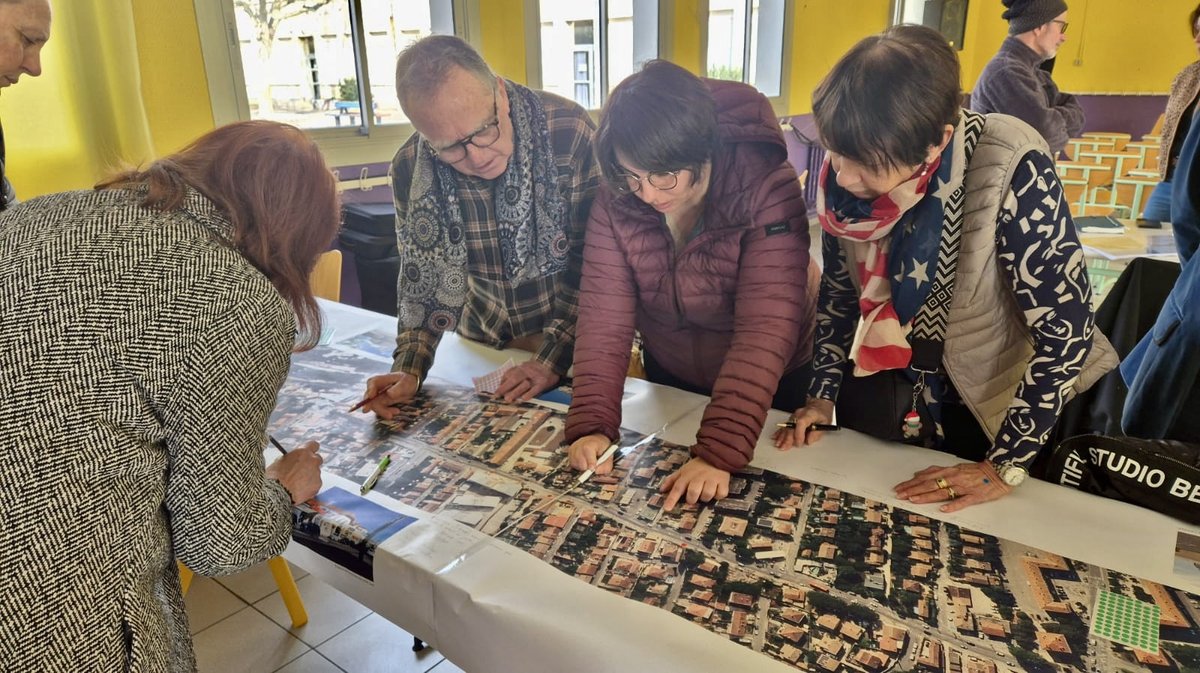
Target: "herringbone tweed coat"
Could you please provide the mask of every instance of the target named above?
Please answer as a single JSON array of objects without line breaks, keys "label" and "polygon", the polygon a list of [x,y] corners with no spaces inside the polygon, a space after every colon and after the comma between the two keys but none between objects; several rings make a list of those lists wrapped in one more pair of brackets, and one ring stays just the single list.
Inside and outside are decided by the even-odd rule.
[{"label": "herringbone tweed coat", "polygon": [[233,572],[280,553],[291,535],[290,497],[277,482],[264,479],[262,452],[265,425],[287,371],[294,334],[294,315],[269,281],[225,241],[231,227],[208,200],[192,191],[181,210],[165,214],[138,206],[138,194],[123,190],[59,194],[30,200],[0,216],[0,671],[192,671],[195,665],[175,560],[206,576]]}]

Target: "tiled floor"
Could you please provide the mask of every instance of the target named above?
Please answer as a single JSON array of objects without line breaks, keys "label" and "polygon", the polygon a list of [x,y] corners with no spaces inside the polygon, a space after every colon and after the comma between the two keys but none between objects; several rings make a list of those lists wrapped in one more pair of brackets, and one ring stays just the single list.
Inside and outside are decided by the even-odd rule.
[{"label": "tiled floor", "polygon": [[419,653],[411,652],[412,636],[331,587],[293,566],[292,570],[309,616],[309,623],[297,629],[290,628],[290,620],[269,570],[262,564],[238,575],[214,579],[194,577],[186,602],[200,673],[430,673],[463,673],[461,669],[430,647]]}]

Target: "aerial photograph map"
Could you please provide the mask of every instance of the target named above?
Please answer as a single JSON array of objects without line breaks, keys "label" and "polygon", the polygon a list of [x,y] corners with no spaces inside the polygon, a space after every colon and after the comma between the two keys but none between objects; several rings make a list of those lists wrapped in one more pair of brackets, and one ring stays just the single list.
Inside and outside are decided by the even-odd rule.
[{"label": "aerial photograph map", "polygon": [[663,510],[658,484],[688,459],[687,447],[626,430],[620,446],[642,445],[619,458],[613,471],[577,486],[562,449],[564,413],[542,405],[500,403],[477,394],[472,388],[431,379],[398,419],[384,424],[371,415],[346,412],[361,397],[367,377],[387,371],[393,335],[375,330],[350,341],[296,354],[270,428],[284,443],[313,439],[322,442],[325,469],[360,484],[388,454],[391,464],[374,489],[420,510],[447,516],[513,546],[592,586],[656,607],[798,669],[816,672],[1030,673],[1142,671],[1200,673],[1200,596],[953,525],[844,491],[753,468],[733,476],[729,497],[710,505]]}]

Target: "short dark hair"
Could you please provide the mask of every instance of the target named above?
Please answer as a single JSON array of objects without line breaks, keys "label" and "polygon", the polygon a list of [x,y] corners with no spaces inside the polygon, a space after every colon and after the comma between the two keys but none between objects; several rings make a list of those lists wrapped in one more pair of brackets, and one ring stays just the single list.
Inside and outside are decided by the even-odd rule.
[{"label": "short dark hair", "polygon": [[914,25],[900,25],[861,40],[837,62],[813,93],[813,112],[817,128],[825,148],[874,170],[918,165],[924,162],[929,147],[941,145],[945,124],[956,125],[960,117],[962,98],[959,63],[954,50],[940,33],[930,28]]},{"label": "short dark hair", "polygon": [[411,101],[430,98],[437,94],[452,68],[461,68],[472,74],[491,90],[495,90],[495,74],[472,46],[457,36],[443,35],[431,35],[415,42],[401,51],[397,59],[395,76],[397,96],[402,108],[407,114]]},{"label": "short dark hair", "polygon": [[1197,18],[1200,18],[1200,3],[1189,13],[1189,30],[1193,37],[1195,37],[1197,32],[1196,27]]},{"label": "short dark hair", "polygon": [[614,88],[602,110],[599,125],[593,139],[594,152],[604,177],[611,182],[619,183],[616,154],[618,150],[640,168],[649,171],[663,171],[691,169],[694,181],[703,164],[712,159],[720,142],[714,101],[708,87],[699,77],[667,60],[649,60],[639,72],[629,76]]}]

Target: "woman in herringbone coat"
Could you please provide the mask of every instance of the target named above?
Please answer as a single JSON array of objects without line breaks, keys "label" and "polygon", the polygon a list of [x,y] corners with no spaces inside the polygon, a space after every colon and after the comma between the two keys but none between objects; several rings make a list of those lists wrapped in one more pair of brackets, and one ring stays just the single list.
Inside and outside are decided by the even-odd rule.
[{"label": "woman in herringbone coat", "polygon": [[175,560],[206,576],[235,572],[281,552],[291,536],[291,505],[313,496],[319,487],[319,458],[311,441],[263,469],[264,431],[294,348],[312,346],[319,331],[319,314],[306,277],[337,229],[338,213],[335,182],[314,144],[293,127],[267,122],[247,122],[216,129],[179,153],[104,183],[96,189],[35,198],[0,215],[0,504],[0,671],[193,671],[195,665]]}]

